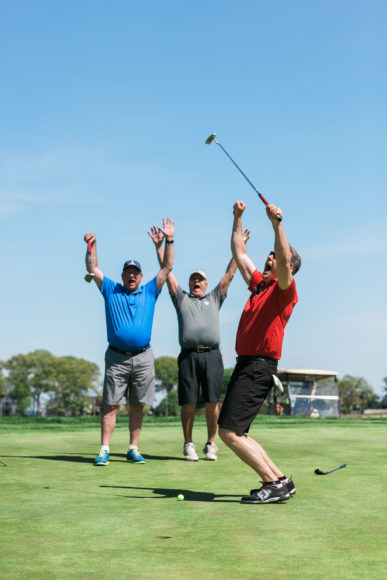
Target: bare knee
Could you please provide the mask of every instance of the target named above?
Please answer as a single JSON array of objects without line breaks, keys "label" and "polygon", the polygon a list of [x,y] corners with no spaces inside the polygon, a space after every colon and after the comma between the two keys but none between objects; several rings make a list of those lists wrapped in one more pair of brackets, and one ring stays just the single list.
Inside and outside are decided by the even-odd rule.
[{"label": "bare knee", "polygon": [[102,415],[105,416],[111,414],[115,415],[116,414],[119,407],[120,406],[114,405],[110,405],[104,404],[102,408]]},{"label": "bare knee", "polygon": [[219,427],[218,434],[219,432],[219,436],[226,445],[230,446],[236,439],[237,438],[241,435],[229,429],[225,428]]}]

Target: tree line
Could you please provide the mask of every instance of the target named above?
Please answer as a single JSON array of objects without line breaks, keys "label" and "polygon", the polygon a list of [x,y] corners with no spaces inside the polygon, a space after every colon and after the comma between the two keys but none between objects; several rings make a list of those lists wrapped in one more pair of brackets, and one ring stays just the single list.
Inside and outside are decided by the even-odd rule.
[{"label": "tree line", "polygon": [[[101,376],[99,366],[92,362],[71,356],[55,356],[46,350],[36,350],[30,353],[16,355],[5,361],[0,361],[0,397],[3,401],[3,414],[7,414],[4,404],[4,399],[15,406],[14,412],[19,415],[39,414],[44,401],[45,414],[53,416],[80,416],[92,413],[100,405],[102,391]],[[384,379],[384,394],[380,399],[364,378],[345,375],[338,383],[340,402],[340,409],[343,414],[361,413],[367,408],[387,408],[387,375]],[[177,416],[180,412],[177,394],[178,367],[176,358],[165,356],[155,359],[156,390],[166,391],[166,396],[154,411],[156,415]],[[222,395],[225,394],[233,369],[225,368],[222,385]]]},{"label": "tree line", "polygon": [[44,397],[46,414],[54,416],[80,416],[86,414],[89,410],[91,398],[91,394],[97,395],[101,390],[101,386],[99,382],[100,371],[97,364],[71,356],[58,357],[45,350],[36,350],[30,353],[15,355],[8,360],[0,362],[0,397],[7,398],[8,410],[3,408],[3,414],[8,414],[10,404],[15,404],[15,413],[22,416],[29,412],[35,415],[40,413],[43,399]]}]

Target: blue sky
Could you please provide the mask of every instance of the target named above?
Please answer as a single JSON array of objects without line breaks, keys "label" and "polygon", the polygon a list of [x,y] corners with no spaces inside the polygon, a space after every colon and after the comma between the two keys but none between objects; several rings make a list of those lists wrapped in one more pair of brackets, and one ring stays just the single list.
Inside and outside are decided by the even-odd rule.
[{"label": "blue sky", "polygon": [[[281,368],[319,368],[364,377],[379,394],[387,370],[386,259],[387,255],[386,150],[386,48],[387,5],[383,0],[301,1],[184,1],[17,0],[1,3],[0,33],[1,107],[0,148],[0,233],[2,282],[0,359],[44,347],[56,355],[73,355],[95,361],[102,369],[106,340],[103,301],[96,287],[84,283],[84,232],[96,233],[100,267],[107,276],[118,280],[124,260],[135,258],[142,263],[145,282],[158,272],[154,248],[146,232],[166,215],[176,220],[176,277],[185,289],[189,273],[196,267],[207,271],[210,289],[221,279],[229,259],[233,201],[241,199],[247,203],[244,222],[253,233],[247,250],[259,268],[273,244],[273,234],[261,202],[217,146],[205,146],[204,141],[213,131],[261,192],[283,209],[285,233],[302,256],[303,266],[296,278],[300,300],[286,330]],[[221,310],[222,350],[226,367],[233,366],[236,329],[248,292],[238,273]],[[156,307],[152,344],[156,356],[178,354],[176,315],[165,287]]]}]

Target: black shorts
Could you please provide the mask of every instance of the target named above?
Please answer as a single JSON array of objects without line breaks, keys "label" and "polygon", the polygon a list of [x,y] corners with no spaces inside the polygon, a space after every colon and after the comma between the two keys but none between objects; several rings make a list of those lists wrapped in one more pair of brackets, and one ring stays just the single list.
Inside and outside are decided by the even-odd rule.
[{"label": "black shorts", "polygon": [[201,387],[204,402],[209,403],[215,403],[219,401],[221,391],[224,367],[221,353],[218,348],[209,351],[200,353],[188,351],[183,349],[180,353],[178,359],[178,365],[179,369],[178,378],[178,391],[179,405],[192,404],[197,404],[199,401],[199,388]]},{"label": "black shorts", "polygon": [[277,375],[277,361],[266,357],[243,356],[238,358],[237,362],[229,383],[225,399],[222,406],[218,422],[220,427],[231,430],[238,433],[247,433],[253,421],[257,415],[269,392],[273,385],[273,374]]}]

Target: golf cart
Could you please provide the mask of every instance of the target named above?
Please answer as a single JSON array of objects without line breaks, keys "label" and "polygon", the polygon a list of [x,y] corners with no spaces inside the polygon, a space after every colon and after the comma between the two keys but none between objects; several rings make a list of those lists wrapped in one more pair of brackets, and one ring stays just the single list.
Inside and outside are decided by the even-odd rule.
[{"label": "golf cart", "polygon": [[313,417],[340,417],[337,379],[338,373],[335,371],[313,370],[307,369],[278,369],[278,376],[283,386],[284,392],[282,394],[278,388],[272,390],[269,395],[267,402],[267,413],[279,415],[283,414],[292,415],[301,415]]}]

